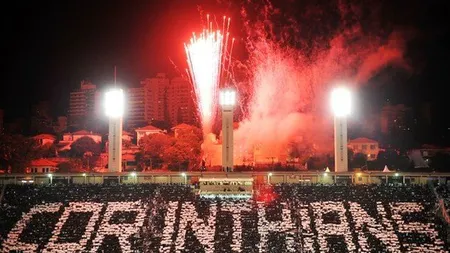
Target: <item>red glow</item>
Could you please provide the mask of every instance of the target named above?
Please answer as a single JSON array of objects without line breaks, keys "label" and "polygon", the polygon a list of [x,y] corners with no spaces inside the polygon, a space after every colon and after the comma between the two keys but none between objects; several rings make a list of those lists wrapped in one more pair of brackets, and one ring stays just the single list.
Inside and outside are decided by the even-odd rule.
[{"label": "red glow", "polygon": [[213,29],[213,24],[207,14],[207,27],[198,36],[194,33],[189,43],[184,45],[187,57],[188,67],[188,73],[191,81],[195,89],[204,134],[211,133],[215,109],[216,108],[217,92],[224,71],[228,68],[226,64],[230,65],[230,57],[233,41],[232,41],[230,50],[228,50],[230,18],[223,17],[222,31]]},{"label": "red glow", "polygon": [[261,187],[257,192],[256,196],[255,196],[257,201],[260,202],[269,203],[275,201],[278,197],[278,195],[274,192],[273,187],[267,186],[263,187]]},{"label": "red glow", "polygon": [[[270,29],[273,25],[271,18],[280,12],[268,3],[260,12],[259,18],[249,17],[246,9],[242,10],[248,40],[246,45],[249,56],[248,61],[242,63],[241,67],[249,79],[242,83],[250,83],[250,100],[245,117],[235,135],[236,142],[245,145],[245,149],[249,150],[257,145],[261,147],[262,153],[278,156],[285,150],[285,146],[296,137],[302,136],[314,145],[317,152],[332,150],[332,129],[333,123],[329,106],[329,94],[332,87],[345,85],[350,88],[355,88],[365,82],[378,71],[385,66],[391,64],[399,64],[404,65],[403,56],[403,41],[398,33],[394,33],[386,40],[366,35],[358,22],[352,26],[339,27],[328,41],[317,43],[308,48],[308,52],[290,46],[286,41],[292,41],[294,36],[286,37],[275,33],[274,29]],[[301,29],[301,24],[291,23],[292,30]],[[339,6],[342,13],[355,6]],[[297,41],[298,45],[308,44],[303,41]]]}]

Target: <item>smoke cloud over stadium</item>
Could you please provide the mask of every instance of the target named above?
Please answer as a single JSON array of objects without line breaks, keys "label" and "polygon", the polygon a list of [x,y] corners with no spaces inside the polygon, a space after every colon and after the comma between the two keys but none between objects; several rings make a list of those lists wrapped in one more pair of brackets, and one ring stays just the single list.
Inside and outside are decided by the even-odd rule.
[{"label": "smoke cloud over stadium", "polygon": [[[244,22],[245,45],[248,56],[247,60],[235,63],[234,70],[235,82],[241,96],[247,97],[248,101],[243,107],[244,116],[235,134],[236,142],[249,148],[257,144],[274,152],[274,148],[285,145],[296,137],[303,135],[302,139],[314,144],[316,151],[332,149],[332,124],[328,94],[332,86],[344,84],[354,89],[366,83],[368,79],[388,65],[394,65],[404,68],[408,66],[404,60],[404,40],[401,32],[393,30],[378,30],[376,7],[370,15],[362,8],[343,1],[328,3],[325,7],[314,4],[308,5],[299,13],[295,14],[287,8],[277,7],[268,1],[249,1],[241,10],[241,15]],[[364,17],[364,26],[360,21]]]}]

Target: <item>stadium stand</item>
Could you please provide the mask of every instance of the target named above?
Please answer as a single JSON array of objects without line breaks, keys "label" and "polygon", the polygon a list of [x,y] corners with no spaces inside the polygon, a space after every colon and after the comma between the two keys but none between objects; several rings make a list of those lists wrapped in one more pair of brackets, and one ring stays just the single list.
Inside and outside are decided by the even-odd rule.
[{"label": "stadium stand", "polygon": [[[252,200],[220,199],[202,199],[195,195],[189,187],[183,185],[129,184],[125,185],[62,185],[58,186],[10,185],[6,187],[0,209],[0,248],[5,252],[27,251],[32,252],[71,252],[78,251],[101,252],[448,252],[448,224],[439,213],[439,200],[432,188],[425,186],[352,185],[345,186],[331,185],[313,185],[283,184],[257,189]],[[448,206],[450,191],[447,186],[438,186],[435,190]]]}]

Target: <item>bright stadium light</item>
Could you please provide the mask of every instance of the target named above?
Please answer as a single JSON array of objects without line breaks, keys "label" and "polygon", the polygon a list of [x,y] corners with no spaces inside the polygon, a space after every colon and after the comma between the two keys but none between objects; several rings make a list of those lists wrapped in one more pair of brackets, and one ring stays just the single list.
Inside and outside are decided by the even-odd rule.
[{"label": "bright stadium light", "polygon": [[331,93],[331,105],[334,115],[334,137],[335,159],[335,172],[348,172],[348,162],[347,139],[347,117],[351,112],[351,93],[349,89],[343,87],[339,87],[334,89]]},{"label": "bright stadium light", "polygon": [[235,106],[236,102],[236,93],[234,90],[230,89],[225,89],[220,92],[219,102],[222,107],[231,107]]},{"label": "bright stadium light", "polygon": [[223,171],[228,172],[233,171],[234,160],[234,156],[233,127],[233,111],[236,104],[236,91],[232,89],[224,89],[220,91],[219,102],[222,108],[222,167]]},{"label": "bright stadium light", "polygon": [[113,118],[119,118],[123,116],[124,110],[124,97],[123,90],[121,89],[111,89],[105,93],[105,112],[108,117]]},{"label": "bright stadium light", "polygon": [[349,89],[342,87],[338,88],[336,88],[332,91],[331,96],[331,104],[333,112],[336,118],[337,117],[344,117],[348,116],[351,112],[351,93]]},{"label": "bright stadium light", "polygon": [[187,182],[187,176],[185,172],[182,172],[181,174],[184,179],[184,183],[186,186]]},{"label": "bright stadium light", "polygon": [[123,90],[118,88],[112,88],[105,93],[104,105],[106,114],[109,118],[108,150],[108,170],[111,172],[122,172],[122,124],[125,104],[124,94]]},{"label": "bright stadium light", "polygon": [[53,176],[50,172],[47,176],[48,176],[50,180],[50,184],[52,184],[53,180]]}]

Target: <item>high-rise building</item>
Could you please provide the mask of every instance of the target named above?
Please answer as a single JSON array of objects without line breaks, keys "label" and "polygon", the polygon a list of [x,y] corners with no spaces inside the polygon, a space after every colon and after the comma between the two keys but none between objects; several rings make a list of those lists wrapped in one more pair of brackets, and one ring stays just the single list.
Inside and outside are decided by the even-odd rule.
[{"label": "high-rise building", "polygon": [[128,128],[134,128],[144,126],[155,122],[165,122],[172,126],[183,123],[192,124],[195,119],[195,106],[193,98],[193,90],[191,84],[186,80],[180,77],[169,79],[165,73],[158,73],[155,78],[147,78],[141,82],[141,87],[128,88],[128,93],[127,108],[125,116]]},{"label": "high-rise building", "polygon": [[127,107],[126,112],[124,116],[126,120],[128,128],[134,128],[150,124],[150,122],[146,120],[145,107],[146,102],[145,95],[145,91],[144,87],[135,87],[133,88],[129,88],[128,91]]},{"label": "high-rise building", "polygon": [[89,127],[89,125],[99,114],[101,106],[100,105],[100,93],[96,89],[96,85],[94,85],[88,81],[82,81],[80,85],[80,89],[70,92],[69,113],[69,126],[79,128],[84,128]]},{"label": "high-rise building", "polygon": [[170,124],[173,126],[183,123],[190,124],[194,123],[195,115],[195,106],[193,98],[193,90],[192,86],[190,82],[181,77],[176,77],[171,79],[169,87],[167,89],[167,99],[166,97],[168,114]]},{"label": "high-rise building", "polygon": [[166,108],[165,104],[166,90],[170,83],[169,79],[165,73],[158,73],[155,77],[146,79],[140,82],[144,89],[145,102],[144,109],[145,119],[150,122],[153,121],[166,121]]}]

